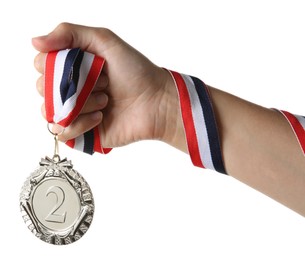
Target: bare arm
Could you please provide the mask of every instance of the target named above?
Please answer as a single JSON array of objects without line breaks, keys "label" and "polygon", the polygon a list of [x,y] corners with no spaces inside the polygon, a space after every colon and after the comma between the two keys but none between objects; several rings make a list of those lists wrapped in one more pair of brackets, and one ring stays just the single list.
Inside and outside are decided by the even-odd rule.
[{"label": "bare arm", "polygon": [[287,121],[279,112],[264,108],[213,88],[212,87],[211,92],[219,123],[225,164],[226,169],[230,175],[239,180],[260,191],[304,216],[305,216],[305,160],[296,138]]}]

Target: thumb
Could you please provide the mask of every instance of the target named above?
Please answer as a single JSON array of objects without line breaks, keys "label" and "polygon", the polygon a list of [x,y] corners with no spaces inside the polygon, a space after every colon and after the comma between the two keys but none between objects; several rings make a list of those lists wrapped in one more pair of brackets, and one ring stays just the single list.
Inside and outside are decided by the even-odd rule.
[{"label": "thumb", "polygon": [[67,23],[61,23],[50,33],[48,35],[36,37],[32,39],[32,43],[35,49],[39,50],[38,51],[46,53],[51,51],[69,48],[81,48],[81,49],[98,55],[102,55],[105,47],[103,48],[104,43],[108,42],[110,38],[115,35],[108,30],[101,28],[96,28]]}]

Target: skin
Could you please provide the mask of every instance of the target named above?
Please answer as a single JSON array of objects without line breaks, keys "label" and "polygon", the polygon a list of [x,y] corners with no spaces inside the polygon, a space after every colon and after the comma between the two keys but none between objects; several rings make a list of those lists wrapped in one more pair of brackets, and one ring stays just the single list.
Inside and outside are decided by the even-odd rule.
[{"label": "skin", "polygon": [[[64,23],[58,26],[49,35],[37,37],[32,40],[33,45],[39,52],[35,59],[35,67],[42,75],[37,82],[37,90],[43,97],[44,81],[44,69],[46,53],[53,50],[78,47],[102,57],[106,58],[106,65],[90,97],[78,118],[68,127],[60,137],[61,142],[78,136],[97,125],[99,126],[101,141],[104,147],[116,147],[126,145],[136,141],[150,139],[163,141],[184,152],[188,153],[177,92],[173,79],[167,71],[157,66],[136,50],[108,29],[88,27]],[[254,104],[209,86],[219,130],[225,167],[229,175],[260,191],[302,215],[305,216],[305,160],[298,143],[289,125],[280,113]],[[42,105],[42,115],[46,114]]]}]

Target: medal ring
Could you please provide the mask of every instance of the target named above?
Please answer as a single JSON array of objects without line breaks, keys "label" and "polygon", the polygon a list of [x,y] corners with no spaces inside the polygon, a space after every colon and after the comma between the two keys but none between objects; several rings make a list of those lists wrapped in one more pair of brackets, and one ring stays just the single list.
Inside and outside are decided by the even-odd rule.
[{"label": "medal ring", "polygon": [[[57,124],[49,123],[47,123],[47,128],[50,133],[55,136],[59,136],[63,134],[65,130],[65,128]],[[49,125],[52,125],[52,129],[54,125],[59,128],[58,131],[59,129],[58,134],[56,130],[56,132],[54,132],[51,130],[51,126]]]}]

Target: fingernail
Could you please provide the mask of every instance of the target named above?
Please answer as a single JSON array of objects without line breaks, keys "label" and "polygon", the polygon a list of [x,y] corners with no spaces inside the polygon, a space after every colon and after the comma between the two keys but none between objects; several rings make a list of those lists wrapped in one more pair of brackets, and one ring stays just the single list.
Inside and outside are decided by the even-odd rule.
[{"label": "fingernail", "polygon": [[41,36],[37,36],[32,38],[32,40],[43,40],[49,35],[45,35]]},{"label": "fingernail", "polygon": [[102,119],[102,112],[98,111],[94,112],[92,115],[91,113],[91,117],[94,121],[98,121]]},{"label": "fingernail", "polygon": [[52,132],[55,134],[60,134],[64,132],[64,127],[61,126],[57,124],[53,124],[52,128]]},{"label": "fingernail", "polygon": [[100,105],[105,105],[108,99],[107,95],[103,93],[96,96],[96,102]]}]

